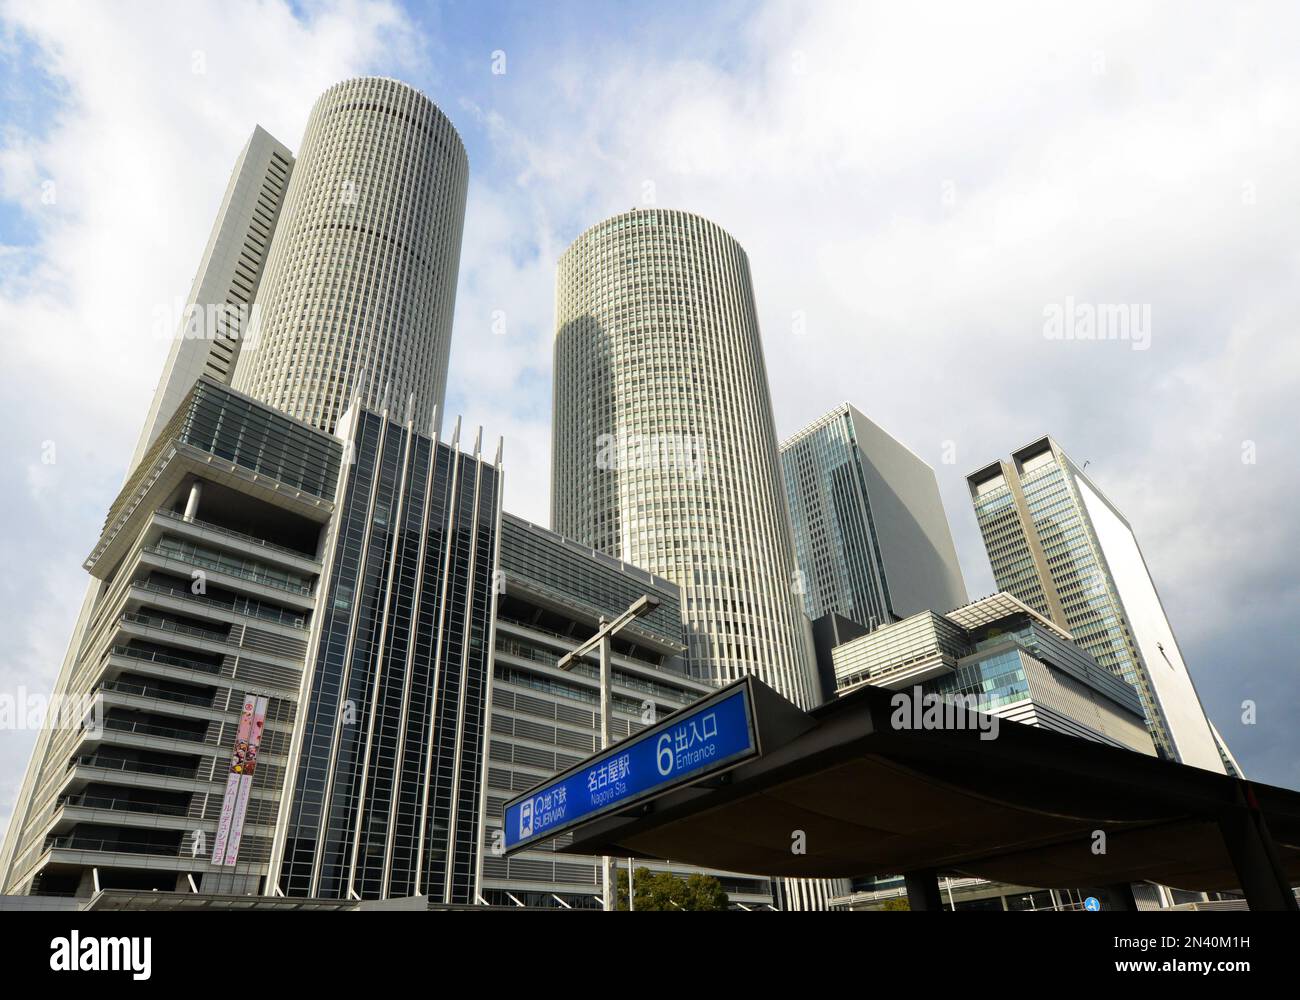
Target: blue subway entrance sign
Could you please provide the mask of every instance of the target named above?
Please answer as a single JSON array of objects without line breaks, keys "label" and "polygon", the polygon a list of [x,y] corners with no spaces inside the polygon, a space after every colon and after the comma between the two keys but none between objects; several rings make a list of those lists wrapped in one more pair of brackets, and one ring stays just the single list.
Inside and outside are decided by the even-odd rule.
[{"label": "blue subway entrance sign", "polygon": [[744,679],[666,718],[662,722],[615,745],[505,804],[505,850],[509,854],[531,843],[553,837],[575,825],[732,766],[760,752],[755,731],[749,682]]}]

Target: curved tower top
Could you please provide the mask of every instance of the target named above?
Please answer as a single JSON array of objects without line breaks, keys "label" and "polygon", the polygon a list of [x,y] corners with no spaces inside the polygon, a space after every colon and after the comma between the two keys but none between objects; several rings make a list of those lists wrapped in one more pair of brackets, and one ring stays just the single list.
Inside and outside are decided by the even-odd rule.
[{"label": "curved tower top", "polygon": [[692,673],[721,684],[751,673],[805,707],[818,699],[810,633],[799,603],[788,514],[781,476],[778,446],[747,258],[741,246],[718,225],[690,213],[652,209],[623,213],[586,230],[561,257],[557,274],[552,519],[555,530],[673,581],[681,587]]},{"label": "curved tower top", "polygon": [[326,90],[313,107],[271,249],[251,328],[236,374],[234,387],[330,432],[356,389],[372,407],[388,402],[426,429],[444,397],[468,182],[468,162],[464,146],[448,118],[420,91],[393,79],[369,77],[344,81]]}]

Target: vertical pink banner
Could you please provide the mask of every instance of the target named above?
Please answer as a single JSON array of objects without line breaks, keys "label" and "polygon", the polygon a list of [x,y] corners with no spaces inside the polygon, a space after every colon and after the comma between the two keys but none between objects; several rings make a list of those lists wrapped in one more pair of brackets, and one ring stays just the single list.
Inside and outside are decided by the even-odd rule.
[{"label": "vertical pink banner", "polygon": [[268,697],[258,697],[256,702],[251,731],[248,740],[246,755],[240,766],[239,786],[234,815],[224,862],[225,866],[232,866],[236,863],[259,750],[265,723],[268,701]]},{"label": "vertical pink banner", "polygon": [[211,860],[213,864],[222,865],[227,849],[228,840],[234,820],[238,788],[248,754],[256,711],[257,699],[252,693],[245,695],[229,770],[224,798]]}]

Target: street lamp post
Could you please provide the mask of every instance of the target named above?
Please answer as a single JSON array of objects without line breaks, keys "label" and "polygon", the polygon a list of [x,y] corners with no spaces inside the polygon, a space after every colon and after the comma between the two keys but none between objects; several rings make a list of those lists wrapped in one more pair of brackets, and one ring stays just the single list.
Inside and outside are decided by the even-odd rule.
[{"label": "street lamp post", "polygon": [[[582,644],[560,658],[557,665],[560,670],[569,670],[594,648],[599,647],[600,675],[600,751],[611,746],[610,729],[612,712],[611,673],[611,638],[637,618],[653,612],[661,603],[658,598],[646,593],[632,603],[627,610],[611,621],[601,616],[596,634]],[[607,856],[601,860],[603,899],[603,910],[614,910],[613,890],[612,859]],[[634,888],[629,878],[629,900]]]}]

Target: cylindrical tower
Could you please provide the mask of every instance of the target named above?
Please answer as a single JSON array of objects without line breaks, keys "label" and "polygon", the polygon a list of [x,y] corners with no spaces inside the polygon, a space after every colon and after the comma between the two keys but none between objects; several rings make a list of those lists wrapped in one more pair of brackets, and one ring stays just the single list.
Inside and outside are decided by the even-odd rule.
[{"label": "cylindrical tower", "polygon": [[689,213],[651,209],[624,213],[585,231],[563,255],[558,266],[553,422],[552,515],[554,529],[679,584],[692,673],[721,684],[751,673],[802,706],[814,705],[818,692],[808,625],[800,606],[776,433],[747,257],[740,245],[717,225]]},{"label": "cylindrical tower", "polygon": [[385,392],[398,410],[413,396],[416,425],[427,427],[445,389],[468,181],[467,154],[452,124],[427,97],[404,83],[384,78],[359,78],[333,85],[317,101],[311,113],[274,239],[251,327],[250,342],[242,350],[234,387],[330,432],[357,386],[367,404],[379,405]]}]

